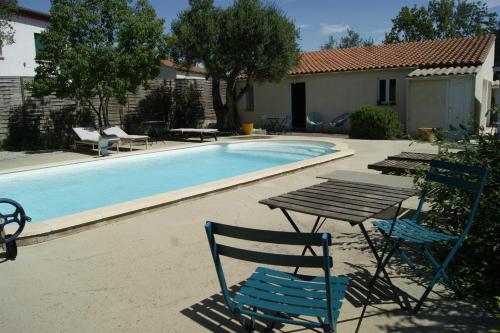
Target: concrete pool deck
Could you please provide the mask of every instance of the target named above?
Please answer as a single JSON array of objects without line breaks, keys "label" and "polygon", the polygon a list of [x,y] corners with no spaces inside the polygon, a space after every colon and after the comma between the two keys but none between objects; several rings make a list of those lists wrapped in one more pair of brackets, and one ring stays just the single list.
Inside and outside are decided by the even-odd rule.
[{"label": "concrete pool deck", "polygon": [[[18,260],[0,263],[0,326],[3,332],[210,332],[243,332],[234,320],[230,319],[222,301],[203,226],[206,220],[250,227],[291,231],[290,226],[279,211],[271,211],[265,206],[258,204],[258,200],[323,181],[315,177],[339,169],[369,172],[366,165],[402,151],[436,152],[436,148],[429,145],[415,144],[409,147],[409,141],[370,141],[337,139],[346,143],[357,153],[353,156],[217,193],[125,218],[118,222],[51,241],[19,248]],[[452,298],[443,298],[448,293],[439,289],[417,316],[412,317],[402,312],[391,301],[379,302],[369,307],[360,332],[486,332],[496,321],[493,315],[485,310],[480,302],[459,301]],[[335,242],[331,250],[334,261],[333,274],[348,274],[354,283],[366,283],[374,269],[374,259],[367,250],[360,231],[340,222],[330,221],[322,229],[332,233]],[[362,295],[350,288],[341,310],[340,322],[337,327],[339,332],[353,332],[361,310]],[[225,267],[229,271],[228,282],[236,284],[246,278],[256,265],[227,260]],[[310,228],[311,218],[300,214],[293,214],[303,229]],[[277,332],[311,332],[294,326],[278,326]],[[406,287],[407,279],[399,278],[394,281]],[[391,275],[400,276],[408,272],[391,270]],[[415,208],[415,200],[408,200],[404,205]],[[264,247],[271,252],[275,248]]]}]

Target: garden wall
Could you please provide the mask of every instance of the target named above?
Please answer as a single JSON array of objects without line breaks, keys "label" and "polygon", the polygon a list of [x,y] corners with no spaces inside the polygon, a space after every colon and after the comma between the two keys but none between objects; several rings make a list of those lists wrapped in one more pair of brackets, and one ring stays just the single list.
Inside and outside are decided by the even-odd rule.
[{"label": "garden wall", "polygon": [[[54,96],[49,96],[39,99],[31,97],[31,93],[25,88],[25,84],[33,79],[32,77],[0,77],[0,141],[6,139],[9,132],[9,126],[15,117],[12,117],[24,107],[28,117],[32,119],[34,124],[38,124],[41,133],[54,125],[54,115],[58,115],[75,112],[76,101],[59,99]],[[191,85],[195,87],[200,91],[201,97],[201,102],[204,106],[206,122],[215,122],[215,114],[212,101],[212,89],[211,80],[181,79],[174,79],[170,80],[151,80],[149,89],[140,88],[135,94],[128,94],[126,105],[121,105],[114,101],[110,101],[109,118],[111,125],[124,126],[124,120],[127,115],[136,113],[140,101],[146,98],[152,90],[164,84],[171,87],[175,90],[180,90],[187,85]],[[65,124],[68,126],[78,126],[78,117],[67,117],[68,121],[73,121],[75,124]]]}]

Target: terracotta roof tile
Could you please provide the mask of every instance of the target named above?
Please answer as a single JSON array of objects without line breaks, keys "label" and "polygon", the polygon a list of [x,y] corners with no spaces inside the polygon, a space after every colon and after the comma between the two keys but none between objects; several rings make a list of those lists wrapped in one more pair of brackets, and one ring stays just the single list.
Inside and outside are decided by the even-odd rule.
[{"label": "terracotta roof tile", "polygon": [[483,63],[495,39],[494,35],[471,37],[405,43],[329,50],[308,52],[302,54],[299,66],[291,69],[288,74],[294,75],[320,73],[391,68],[414,67],[421,68],[439,66],[468,66],[479,65]]},{"label": "terracotta roof tile", "polygon": [[[166,60],[161,60],[161,64],[175,69],[183,72],[187,72],[185,67],[183,65],[175,63],[169,60],[165,59]],[[189,73],[204,74],[202,75],[206,74],[206,72],[204,68],[196,66],[194,66],[189,69]]]}]

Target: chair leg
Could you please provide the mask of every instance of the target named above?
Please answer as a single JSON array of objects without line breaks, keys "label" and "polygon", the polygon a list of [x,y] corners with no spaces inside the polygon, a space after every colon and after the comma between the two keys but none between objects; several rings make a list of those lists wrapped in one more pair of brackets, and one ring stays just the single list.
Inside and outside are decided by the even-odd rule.
[{"label": "chair leg", "polygon": [[[376,271],[369,283],[368,290],[368,294],[365,300],[361,315],[356,328],[355,332],[359,332],[360,326],[361,328],[361,323],[372,295],[373,288],[380,274],[385,268],[399,245],[399,244],[396,240],[392,247],[389,251],[385,258],[383,258],[383,262],[379,263]],[[398,297],[397,295],[394,297]]]},{"label": "chair leg", "polygon": [[[463,293],[460,290],[457,283],[451,279],[448,275],[444,269],[442,272],[443,285],[444,284],[451,289],[452,289],[457,297],[463,297]],[[434,267],[435,269],[439,269],[441,266],[438,262],[434,257],[431,252],[427,247],[423,247],[423,252],[425,256],[431,263]]]}]

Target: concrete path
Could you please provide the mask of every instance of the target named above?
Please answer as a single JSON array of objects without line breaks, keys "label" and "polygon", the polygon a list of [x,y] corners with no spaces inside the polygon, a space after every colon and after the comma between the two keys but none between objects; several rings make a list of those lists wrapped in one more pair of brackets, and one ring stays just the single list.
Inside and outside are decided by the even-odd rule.
[{"label": "concrete path", "polygon": [[[256,203],[261,199],[323,181],[315,177],[336,169],[367,171],[366,165],[402,151],[433,151],[432,147],[420,144],[409,147],[407,141],[378,141],[344,140],[357,152],[355,156],[228,191],[219,193],[150,212],[115,223],[44,243],[20,248],[17,261],[0,263],[0,332],[236,332],[242,331],[224,307],[203,228],[206,219],[223,223],[276,230],[291,230],[281,213]],[[402,312],[389,299],[377,298],[377,304],[369,307],[361,332],[483,332],[493,325],[494,318],[478,304],[441,297],[447,292],[436,293],[417,317],[411,317]],[[366,284],[374,267],[374,261],[359,231],[341,222],[329,221],[323,229],[333,234],[334,274],[349,274],[353,285]],[[343,306],[338,327],[338,332],[354,332],[364,295],[351,286]],[[255,266],[227,259],[224,266],[231,273],[228,279],[231,284],[236,284],[248,276]],[[311,217],[294,214],[303,229],[311,228]],[[276,331],[296,332],[299,327],[281,326]],[[406,271],[393,271],[394,276],[406,275]],[[407,280],[397,278],[397,282],[404,286]],[[405,204],[414,207],[415,202],[411,200]],[[273,251],[274,248],[264,245],[263,249]],[[297,253],[297,249],[287,249],[291,253]]]}]

